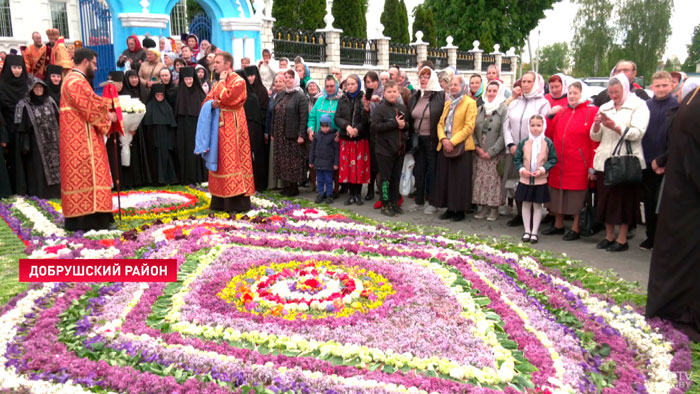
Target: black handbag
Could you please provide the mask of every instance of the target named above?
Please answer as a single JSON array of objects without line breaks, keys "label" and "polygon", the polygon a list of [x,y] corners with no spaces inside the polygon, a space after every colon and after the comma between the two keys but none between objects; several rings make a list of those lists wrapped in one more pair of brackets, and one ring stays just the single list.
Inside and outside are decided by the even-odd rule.
[{"label": "black handbag", "polygon": [[601,230],[601,226],[596,220],[597,209],[593,202],[593,188],[589,187],[586,198],[585,206],[581,210],[579,216],[579,232],[582,237],[589,237],[594,235]]},{"label": "black handbag", "polygon": [[610,157],[605,160],[604,167],[604,185],[609,186],[642,183],[642,172],[641,165],[638,158],[632,154],[632,152],[629,141],[625,141],[627,151],[625,155],[621,155],[622,143],[629,129],[627,128],[618,142]]}]

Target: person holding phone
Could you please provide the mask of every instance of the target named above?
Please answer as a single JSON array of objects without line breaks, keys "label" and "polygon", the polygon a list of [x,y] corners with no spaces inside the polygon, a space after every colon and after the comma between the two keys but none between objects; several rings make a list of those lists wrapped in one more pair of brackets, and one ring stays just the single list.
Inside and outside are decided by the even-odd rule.
[{"label": "person holding phone", "polygon": [[125,67],[128,69],[134,70],[138,72],[142,63],[146,61],[146,51],[141,47],[141,43],[136,35],[132,35],[127,38],[127,49],[124,50],[118,59],[117,63],[117,67]]},{"label": "person holding phone", "polygon": [[[363,100],[363,107],[365,111],[370,119],[372,114],[381,101],[383,94],[383,83],[377,73],[373,71],[369,71],[364,75],[364,80],[367,91]],[[369,140],[370,158],[370,179],[368,185],[367,193],[364,200],[368,201],[373,200],[375,193],[375,184],[377,180],[378,171],[375,148],[375,138],[371,132],[370,134]]]}]

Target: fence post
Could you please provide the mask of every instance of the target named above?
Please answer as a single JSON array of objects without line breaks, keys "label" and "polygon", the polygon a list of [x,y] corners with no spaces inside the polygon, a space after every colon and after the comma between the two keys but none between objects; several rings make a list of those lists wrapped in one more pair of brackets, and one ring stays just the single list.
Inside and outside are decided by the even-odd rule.
[{"label": "fence post", "polygon": [[429,43],[422,42],[423,32],[419,30],[415,33],[416,41],[410,44],[411,46],[415,46],[416,48],[417,59],[417,63],[427,60],[427,50]]},{"label": "fence post", "polygon": [[480,42],[476,39],[473,43],[474,47],[473,49],[468,52],[470,52],[474,54],[474,69],[479,73],[481,72],[482,58],[483,54],[483,50],[479,49]]},{"label": "fence post", "polygon": [[453,45],[453,37],[451,36],[447,36],[446,40],[447,44],[444,48],[443,46],[442,49],[447,50],[448,58],[448,65],[452,67],[456,70],[457,70],[457,53],[458,47]]},{"label": "fence post", "polygon": [[324,19],[326,26],[324,29],[319,29],[315,31],[325,33],[326,45],[326,63],[328,63],[330,67],[336,67],[340,66],[340,37],[343,30],[334,28],[333,25],[334,18],[330,11],[330,7],[327,7],[327,13]]},{"label": "fence post", "polygon": [[377,52],[378,66],[383,70],[388,70],[390,63],[389,56],[390,48],[390,37],[381,37],[376,39],[377,45]]},{"label": "fence post", "polygon": [[501,71],[502,73],[502,58],[504,54],[500,52],[500,45],[496,43],[495,45],[494,43],[494,50],[491,54],[495,56],[495,64],[500,73]]},{"label": "fence post", "polygon": [[517,74],[518,70],[517,65],[518,67],[518,56],[514,54],[510,56],[511,62],[511,73],[512,71],[514,76],[513,80],[514,82],[517,78]]},{"label": "fence post", "polygon": [[261,45],[262,49],[268,49],[273,52],[274,45],[273,40],[274,36],[272,28],[276,19],[272,17],[264,16],[262,18],[261,41]]}]

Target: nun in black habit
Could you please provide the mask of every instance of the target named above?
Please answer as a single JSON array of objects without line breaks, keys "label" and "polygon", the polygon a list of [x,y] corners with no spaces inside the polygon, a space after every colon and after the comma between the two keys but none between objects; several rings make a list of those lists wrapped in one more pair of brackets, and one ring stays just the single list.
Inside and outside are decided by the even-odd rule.
[{"label": "nun in black habit", "polygon": [[60,105],[61,90],[62,82],[62,76],[63,68],[58,65],[48,65],[46,75],[44,81],[46,85],[47,89],[46,94],[52,98],[56,104],[56,105]]},{"label": "nun in black habit", "polygon": [[5,124],[4,118],[0,115],[0,198],[4,198],[10,196],[12,193],[10,182],[9,175],[7,171],[7,167],[5,157],[5,150],[7,145],[8,139],[7,130]]},{"label": "nun in black habit", "polygon": [[8,175],[12,195],[17,192],[17,178],[24,179],[24,174],[19,155],[19,151],[16,147],[16,138],[14,118],[16,107],[20,100],[26,97],[28,90],[28,76],[23,56],[18,55],[7,55],[0,76],[0,109],[5,125],[7,140],[2,154]]},{"label": "nun in black habit", "polygon": [[254,90],[244,70],[236,70],[236,73],[242,77],[246,82],[247,94],[247,98],[244,104],[244,111],[246,115],[250,142],[253,165],[253,173],[256,192],[266,190],[267,184],[267,156],[265,150],[265,140],[264,135],[265,119],[261,110],[259,99]]},{"label": "nun in black habit", "polygon": [[675,116],[672,130],[669,134],[670,146],[665,171],[664,187],[660,199],[660,207],[654,246],[651,259],[646,310],[646,316],[650,318],[657,316],[672,322],[675,327],[685,333],[693,342],[700,342],[700,233],[697,228],[700,221],[700,87],[685,95]]},{"label": "nun in black habit", "polygon": [[46,199],[61,198],[60,179],[59,127],[59,109],[52,97],[47,94],[47,87],[45,82],[33,77],[28,95],[17,104],[15,118],[17,138],[17,143],[23,168],[25,169],[24,178],[17,178],[18,193]]},{"label": "nun in black habit", "polygon": [[164,84],[158,83],[151,86],[151,93],[146,108],[146,114],[142,122],[145,138],[148,166],[153,177],[153,184],[164,185],[174,184],[178,182],[176,171],[175,158],[176,145],[175,140],[176,126],[175,117],[171,107],[166,99],[166,90]]},{"label": "nun in black habit", "polygon": [[[146,160],[147,154],[145,146],[143,127],[143,120],[136,130],[124,132],[131,132],[133,136],[129,149],[130,153],[130,162],[128,166],[124,166],[121,160],[121,156],[118,151],[119,174],[122,188],[125,189],[134,188],[151,184],[151,181],[154,176],[149,170]],[[113,81],[118,82],[119,78],[123,80],[123,87],[119,94],[128,96],[139,99],[142,103],[146,104],[148,97],[148,91],[146,87],[141,84],[137,72],[133,70],[129,70],[124,73],[117,71],[110,73]],[[114,166],[114,159],[112,156],[114,152],[113,146],[109,145],[112,140],[110,137],[107,148],[114,184],[116,187],[116,174]]]},{"label": "nun in black habit", "polygon": [[195,141],[198,119],[201,107],[206,94],[202,88],[199,80],[195,75],[194,67],[182,67],[180,72],[175,113],[177,124],[176,137],[177,153],[178,175],[181,185],[191,185],[206,182],[208,178],[208,172],[201,156],[194,154],[195,146]]}]

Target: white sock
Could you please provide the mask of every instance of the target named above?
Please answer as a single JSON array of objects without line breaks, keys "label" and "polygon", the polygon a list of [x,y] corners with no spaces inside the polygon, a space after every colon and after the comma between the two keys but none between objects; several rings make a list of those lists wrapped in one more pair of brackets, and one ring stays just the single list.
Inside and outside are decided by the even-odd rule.
[{"label": "white sock", "polygon": [[525,232],[526,233],[530,234],[531,232],[531,228],[530,224],[532,215],[531,208],[533,204],[530,202],[523,201],[522,204],[522,215]]},{"label": "white sock", "polygon": [[534,211],[533,215],[532,232],[533,235],[537,235],[540,224],[543,211],[543,205],[539,203],[532,203]]}]

